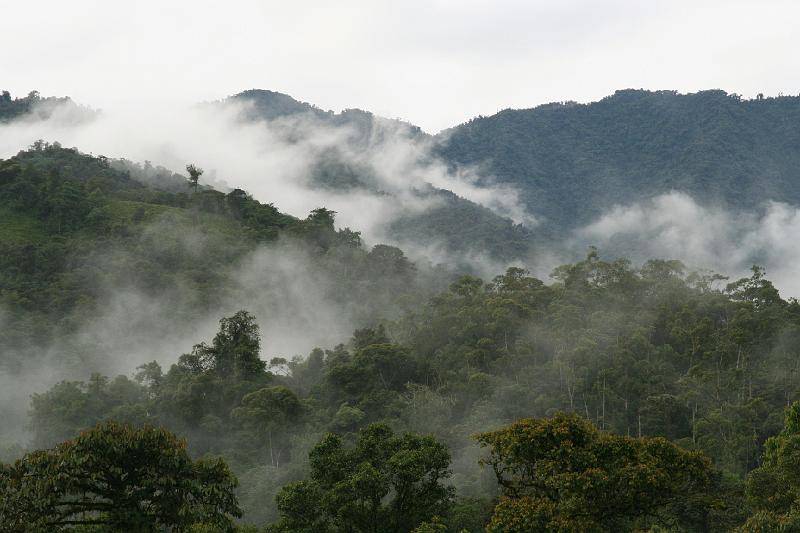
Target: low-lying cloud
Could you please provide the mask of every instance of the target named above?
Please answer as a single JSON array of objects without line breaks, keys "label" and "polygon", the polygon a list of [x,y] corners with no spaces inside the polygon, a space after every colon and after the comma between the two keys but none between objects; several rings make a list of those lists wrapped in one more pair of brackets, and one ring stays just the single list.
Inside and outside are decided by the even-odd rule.
[{"label": "low-lying cloud", "polygon": [[721,206],[704,206],[685,193],[673,191],[642,202],[617,206],[591,224],[575,232],[572,245],[577,248],[592,244],[603,250],[630,257],[635,261],[651,258],[673,258],[683,260],[690,268],[709,269],[730,276],[747,276],[749,268],[754,264],[765,266],[768,277],[780,290],[783,297],[800,296],[800,278],[797,274],[800,261],[800,247],[797,243],[800,232],[800,208],[785,203],[774,201],[767,203],[759,212],[734,212]]},{"label": "low-lying cloud", "polygon": [[[330,269],[300,243],[289,239],[257,247],[232,264],[213,289],[213,294],[204,298],[190,280],[176,275],[171,286],[157,290],[147,286],[147,277],[138,278],[131,269],[147,246],[140,246],[139,253],[117,248],[88,256],[80,268],[90,273],[94,284],[95,303],[81,314],[77,327],[42,346],[21,343],[3,348],[0,360],[0,450],[9,443],[25,444],[27,437],[27,415],[31,394],[43,392],[61,380],[86,380],[92,372],[108,375],[132,375],[137,366],[155,360],[166,369],[197,343],[211,340],[218,329],[219,319],[244,309],[256,316],[262,335],[262,359],[303,357],[316,347],[332,347],[347,340],[355,329],[397,313],[397,307],[377,287],[369,298],[340,299],[341,282]],[[202,235],[181,235],[197,254],[212,253],[219,248],[207,245]],[[145,240],[152,231],[165,236],[165,246],[172,242],[165,221],[157,221],[142,234]],[[7,324],[7,314],[0,306],[0,329]]]},{"label": "low-lying cloud", "polygon": [[[151,162],[179,172],[189,161],[206,168],[205,178],[249,191],[255,197],[297,217],[305,217],[312,209],[323,206],[338,212],[337,225],[360,231],[368,244],[393,241],[387,230],[395,219],[436,207],[441,200],[424,192],[431,187],[445,188],[496,211],[523,221],[533,222],[517,202],[513,189],[483,185],[486,178],[466,169],[452,171],[430,155],[429,140],[402,123],[371,117],[368,138],[352,124],[331,125],[310,113],[283,117],[269,121],[245,119],[251,110],[246,102],[215,103],[180,109],[129,106],[98,113],[67,103],[43,107],[9,124],[0,125],[0,157],[9,157],[40,139],[108,157]],[[94,309],[73,330],[46,347],[16,346],[3,357],[17,366],[0,368],[0,382],[3,420],[0,440],[19,440],[25,433],[25,419],[31,393],[40,392],[59,380],[86,379],[89,372],[130,374],[139,364],[156,360],[167,366],[201,340],[209,340],[216,331],[218,319],[245,308],[257,317],[263,336],[263,357],[304,355],[315,346],[329,347],[346,340],[353,330],[380,316],[381,309],[362,310],[357,301],[333,301],[331,292],[337,281],[296,243],[281,242],[252,251],[231,267],[218,301],[201,309],[192,289],[180,282],[156,294],[128,275],[136,259],[126,250],[101,250],[90,257],[85,268],[96,274]],[[333,153],[342,164],[357,169],[365,183],[339,189],[313,182],[315,166]],[[143,239],[165,240],[163,244],[203,254],[203,235],[181,235],[178,243],[168,240],[169,232],[155,224],[141,233]]]},{"label": "low-lying cloud", "polygon": [[[538,221],[519,204],[515,189],[496,184],[472,168],[453,169],[430,155],[430,139],[395,121],[372,117],[368,136],[351,124],[331,125],[310,114],[287,116],[267,122],[245,120],[247,103],[226,102],[183,109],[123,107],[97,114],[62,105],[0,127],[0,157],[8,157],[41,138],[109,157],[151,162],[179,171],[190,161],[206,168],[206,177],[246,190],[256,197],[300,218],[322,205],[338,212],[338,225],[361,231],[367,243],[396,242],[388,232],[393,220],[440,206],[437,196],[423,194],[427,187],[446,189],[532,228]],[[113,282],[128,260],[123,251],[111,251],[92,260],[107,282],[98,289],[97,313],[68,337],[48,347],[30,347],[15,360],[23,362],[15,373],[0,373],[0,442],[22,438],[29,396],[62,379],[86,379],[88,371],[129,374],[137,365],[156,359],[167,366],[195,343],[213,337],[219,318],[244,308],[257,315],[264,339],[262,357],[303,355],[314,346],[331,346],[343,341],[357,327],[364,327],[366,312],[329,296],[336,281],[301,249],[287,242],[256,249],[230,268],[228,289],[216,303],[197,312],[191,289],[178,285],[168,292],[155,295],[134,283],[123,286]],[[542,279],[556,265],[578,259],[590,244],[598,246],[604,256],[628,256],[636,263],[655,257],[680,259],[693,269],[712,269],[731,276],[745,276],[752,263],[762,264],[784,297],[799,295],[800,208],[779,202],[767,203],[760,212],[735,213],[718,206],[705,206],[683,193],[674,191],[635,204],[615,206],[591,224],[575,231],[569,240],[538,251],[525,264]],[[481,265],[481,275],[499,274],[508,264],[474,250],[465,250],[457,257],[444,247],[406,241],[397,243],[417,258]],[[333,153],[338,161],[358,170],[359,183],[341,188],[314,182],[315,166]],[[203,243],[186,234],[184,244],[201,251]],[[0,328],[4,319],[0,308]]]},{"label": "low-lying cloud", "polygon": [[[416,135],[408,124],[369,115],[367,138],[356,126],[345,121],[334,124],[310,112],[283,116],[270,120],[251,120],[254,115],[247,100],[227,100],[222,102],[183,108],[129,105],[93,114],[70,103],[48,108],[47,114],[36,111],[9,124],[0,126],[0,157],[9,157],[39,139],[109,157],[151,162],[179,172],[190,162],[207,169],[205,177],[248,191],[259,201],[271,203],[283,211],[299,217],[305,217],[311,209],[323,206],[338,212],[338,224],[360,231],[369,243],[393,241],[387,228],[400,216],[421,212],[440,204],[434,197],[420,193],[431,187],[448,190],[522,224],[535,225],[536,219],[518,202],[516,190],[508,186],[496,184],[473,168],[452,169],[431,155],[431,140],[423,134]],[[337,161],[357,170],[369,182],[346,188],[324,187],[312,182],[313,170],[334,153]]]}]

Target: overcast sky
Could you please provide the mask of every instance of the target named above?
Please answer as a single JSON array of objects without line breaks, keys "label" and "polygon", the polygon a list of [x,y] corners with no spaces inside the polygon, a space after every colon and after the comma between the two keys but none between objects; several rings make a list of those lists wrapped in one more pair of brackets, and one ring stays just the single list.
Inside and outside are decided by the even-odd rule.
[{"label": "overcast sky", "polygon": [[22,95],[35,88],[45,95],[68,95],[82,103],[103,108],[157,100],[178,103],[217,99],[251,87],[277,90],[327,109],[364,108],[388,117],[406,119],[433,133],[481,114],[563,100],[593,101],[621,88],[676,89],[684,92],[715,87],[753,97],[757,92],[795,94],[800,93],[800,56],[797,52],[800,1],[617,1],[407,0],[392,2],[346,0],[310,1],[136,1],[3,1],[0,20],[0,87]]}]

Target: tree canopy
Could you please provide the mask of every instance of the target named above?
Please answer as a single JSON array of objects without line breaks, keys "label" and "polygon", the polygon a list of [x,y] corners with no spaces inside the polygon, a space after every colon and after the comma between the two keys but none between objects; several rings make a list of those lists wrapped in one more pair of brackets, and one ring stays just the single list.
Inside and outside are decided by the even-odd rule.
[{"label": "tree canopy", "polygon": [[242,515],[233,491],[237,485],[236,479],[221,459],[190,459],[184,442],[164,429],[145,427],[137,429],[107,421],[51,449],[41,450],[26,455],[11,465],[2,465],[0,472],[0,530],[38,532],[71,531],[74,526],[103,526],[104,530],[125,532],[188,531],[196,524],[212,526],[218,531],[233,530],[233,519]]},{"label": "tree canopy", "polygon": [[450,457],[447,448],[430,437],[411,434],[396,435],[387,425],[373,424],[359,432],[355,447],[347,447],[340,436],[328,434],[310,452],[310,479],[297,482],[284,487],[276,497],[281,519],[271,530],[290,532],[308,532],[397,533],[409,531],[422,523],[448,511],[454,489],[444,484],[449,472]]},{"label": "tree canopy", "polygon": [[748,474],[747,481],[747,493],[749,502],[755,512],[738,531],[744,532],[783,531],[787,532],[800,530],[800,516],[798,512],[800,500],[800,402],[796,402],[786,408],[784,427],[779,434],[769,438],[764,445],[763,464]]},{"label": "tree canopy", "polygon": [[711,462],[700,453],[687,451],[661,438],[619,436],[603,433],[590,423],[576,415],[560,413],[549,419],[522,419],[501,430],[477,435],[478,442],[489,448],[489,456],[483,461],[493,469],[501,489],[501,497],[487,530],[491,532],[578,532],[633,531],[657,523],[659,514],[680,501],[689,501],[704,494],[711,485]]}]

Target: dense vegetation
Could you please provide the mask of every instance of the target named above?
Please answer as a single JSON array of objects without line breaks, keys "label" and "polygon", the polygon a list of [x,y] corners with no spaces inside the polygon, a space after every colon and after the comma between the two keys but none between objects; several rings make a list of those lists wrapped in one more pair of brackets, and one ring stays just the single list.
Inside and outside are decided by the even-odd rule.
[{"label": "dense vegetation", "polygon": [[74,531],[75,526],[90,527],[92,531],[116,531],[137,532],[160,531],[185,531],[198,524],[223,532],[233,528],[233,518],[241,516],[233,491],[237,482],[221,459],[202,459],[194,461],[187,455],[185,443],[165,430],[148,427],[133,429],[110,422],[91,429],[52,449],[33,452],[0,471],[1,531],[25,531],[30,533],[62,531]]},{"label": "dense vegetation", "polygon": [[[240,530],[330,532],[721,531],[790,531],[798,525],[797,451],[800,440],[800,302],[783,299],[759,266],[739,281],[688,271],[679,261],[656,259],[635,267],[624,259],[606,260],[593,248],[582,261],[558,267],[548,283],[514,267],[488,281],[410,262],[399,248],[383,245],[365,249],[357,232],[335,228],[335,213],[321,207],[301,221],[236,189],[224,194],[157,167],[107,159],[40,142],[0,164],[0,373],[20,377],[39,359],[81,374],[31,393],[28,450],[0,450],[0,531],[213,531]],[[333,306],[357,325],[350,338],[300,354],[276,353],[252,309],[229,310],[256,290],[268,270],[253,258],[264,252],[271,261],[285,260],[303,285],[322,282],[323,291],[305,306]],[[85,332],[87,324],[102,320],[108,291],[129,291],[158,302],[172,319],[163,328],[191,329],[204,316],[224,309],[215,335],[195,335],[193,349],[177,348],[167,362],[150,361],[121,376],[108,371],[107,346]],[[424,232],[428,223],[461,230],[471,216],[458,211],[441,220],[434,211],[424,220],[402,221],[406,231]],[[527,236],[491,219],[482,219],[487,243],[496,235],[524,247]],[[290,321],[299,319],[287,301],[276,298],[260,311]],[[727,95],[700,93],[741,107],[789,105],[793,99],[746,103]],[[311,321],[298,326],[301,335],[326,324]],[[248,278],[236,269],[248,262],[256,265]],[[593,106],[554,106],[559,113]],[[618,94],[615,99],[642,97],[636,92]],[[319,179],[343,175],[333,170]]]},{"label": "dense vegetation", "polygon": [[[474,203],[444,191],[423,190],[418,193],[447,199],[441,207],[422,216],[401,220],[391,228],[390,236],[397,241],[437,246],[449,252],[488,250],[502,260],[525,258],[530,252],[532,235],[544,246],[605,214],[612,205],[643,200],[677,189],[704,204],[722,205],[735,210],[756,210],[769,200],[800,204],[797,182],[800,97],[786,96],[748,100],[716,89],[683,95],[674,91],[622,90],[597,102],[582,105],[574,102],[551,103],[531,109],[505,110],[488,117],[479,117],[432,137],[402,121],[381,118],[356,108],[334,114],[277,92],[251,89],[230,97],[224,101],[244,104],[242,119],[276,121],[286,127],[293,120],[347,130],[347,148],[358,152],[378,143],[388,135],[397,135],[421,143],[434,143],[434,154],[453,167],[476,167],[485,175],[518,188],[523,202],[540,223],[533,233]],[[337,148],[328,151],[310,177],[314,186],[339,190],[357,188],[383,193],[370,176],[370,170],[342,157]],[[35,92],[25,98],[13,98],[6,91],[0,99],[0,121],[20,117],[36,109],[47,110],[64,99],[42,98]],[[470,243],[462,228],[462,220],[477,220],[478,235]]]},{"label": "dense vegetation", "polygon": [[587,223],[617,203],[628,203],[677,189],[702,201],[722,202],[733,208],[752,209],[769,200],[800,204],[798,147],[800,143],[800,97],[788,96],[747,100],[717,89],[687,95],[669,91],[622,90],[597,102],[582,104],[571,102],[549,104],[526,110],[505,110],[488,117],[480,117],[441,133],[438,154],[454,164],[483,164],[489,174],[518,187],[532,213],[546,220],[549,228],[561,232]]},{"label": "dense vegetation", "polygon": [[0,92],[0,123],[7,122],[20,118],[35,119],[46,119],[51,117],[54,110],[58,108],[71,113],[71,118],[80,120],[91,118],[95,112],[87,108],[79,106],[67,97],[41,97],[37,91],[31,91],[26,97],[14,97],[6,90]]},{"label": "dense vegetation", "polygon": [[[228,98],[229,101],[245,104],[243,111],[246,117],[252,120],[271,120],[298,115],[309,115],[330,125],[351,127],[356,134],[355,136],[363,146],[376,136],[381,134],[374,119],[377,118],[372,113],[358,109],[347,109],[339,113],[323,110],[309,103],[297,101],[289,95],[268,90],[251,89],[242,92]],[[424,135],[419,128],[403,121],[379,118],[381,120],[404,128],[408,128],[413,135]]]},{"label": "dense vegetation", "polygon": [[[415,191],[418,198],[439,203],[422,212],[412,210],[390,225],[387,235],[394,241],[411,245],[430,247],[454,257],[482,254],[488,254],[497,261],[509,261],[527,257],[531,252],[534,234],[528,229],[486,208],[449,191],[428,186]],[[248,90],[231,97],[225,101],[245,104],[243,115],[247,120],[285,120],[279,123],[295,136],[302,135],[292,129],[293,122],[285,119],[296,119],[304,128],[312,124],[322,127],[339,128],[339,132],[346,132],[345,150],[357,152],[366,151],[394,138],[401,138],[410,143],[426,143],[432,140],[417,127],[402,121],[386,119],[358,109],[350,109],[337,113],[322,110],[310,104],[299,102],[287,95],[265,90]],[[312,186],[338,191],[363,189],[372,193],[392,195],[393,190],[386,190],[374,176],[374,170],[367,164],[342,155],[342,147],[335,147],[328,150],[309,173]],[[469,271],[473,266],[466,260],[454,265],[461,271]]]},{"label": "dense vegetation", "polygon": [[[277,530],[372,531],[358,514],[369,501],[388,522],[394,508],[385,495],[404,493],[391,485],[406,480],[416,495],[424,475],[438,496],[414,496],[420,527],[478,531],[490,519],[493,499],[501,497],[490,526],[492,531],[527,531],[502,524],[519,520],[545,530],[599,531],[661,525],[676,531],[724,531],[747,519],[743,479],[754,468],[753,484],[772,475],[793,484],[784,464],[794,430],[791,415],[783,433],[769,441],[763,464],[761,445],[781,430],[783,407],[798,399],[800,387],[794,368],[800,331],[800,304],[782,300],[761,271],[718,289],[718,279],[683,273],[679,262],[652,261],[635,270],[623,261],[604,262],[593,251],[585,261],[560,268],[551,286],[514,269],[488,283],[466,276],[423,306],[398,319],[356,332],[348,344],[311,352],[306,358],[262,360],[256,319],[244,311],[223,319],[211,344],[200,343],[165,372],[155,362],[141,367],[134,378],[93,376],[88,382],[64,382],[33,399],[32,422],[37,446],[45,447],[107,418],[136,425],[159,424],[186,436],[194,454],[222,454],[241,478],[240,499],[248,519],[262,523],[277,520]],[[754,509],[767,508],[764,520],[781,520],[791,503],[776,507],[760,490],[752,496]],[[470,435],[489,430],[478,440],[493,450],[488,460],[498,479],[476,465],[482,454]],[[550,421],[519,422],[502,431],[495,430],[521,418],[551,416],[563,411]],[[431,436],[394,437],[389,427]],[[524,461],[541,464],[534,479]],[[311,516],[298,510],[313,503],[316,510]],[[452,483],[457,495],[448,498],[445,488]],[[277,507],[266,506],[277,496]]]},{"label": "dense vegetation", "polygon": [[[699,452],[686,451],[660,438],[618,436],[604,433],[577,415],[558,413],[551,419],[542,420],[530,419],[517,421],[509,427],[479,436],[480,442],[492,448],[488,460],[497,476],[502,494],[487,531],[492,532],[555,531],[623,531],[642,530],[656,522],[674,527],[704,530],[714,526],[703,514],[714,506],[695,501],[708,495],[712,482],[709,460]],[[698,507],[701,517],[688,515],[680,507]]]},{"label": "dense vegetation", "polygon": [[[11,94],[7,91],[0,92],[0,121],[9,121],[32,112],[35,105],[40,99],[39,94],[34,90],[25,97],[12,98]],[[57,102],[62,102],[67,99],[53,99]]]},{"label": "dense vegetation", "polygon": [[160,170],[88,156],[56,145],[37,143],[30,149],[0,163],[0,314],[4,311],[4,328],[0,330],[1,368],[9,368],[19,363],[14,354],[23,354],[26,346],[44,346],[57,337],[63,351],[94,355],[100,348],[87,345],[85,340],[70,335],[95,314],[109,287],[130,289],[166,301],[178,323],[190,324],[225,298],[236,299],[243,288],[231,267],[265,244],[280,245],[286,255],[291,247],[309,255],[312,266],[330,280],[328,296],[338,302],[343,302],[342,294],[363,295],[344,306],[360,317],[386,314],[388,298],[396,302],[415,288],[407,280],[418,275],[399,249],[382,245],[368,251],[361,246],[359,234],[348,229],[334,230],[334,213],[321,207],[302,220],[283,214],[271,205],[259,203],[238,188],[227,194],[206,188],[173,192],[177,178],[174,174],[161,191],[142,184],[158,178]]}]

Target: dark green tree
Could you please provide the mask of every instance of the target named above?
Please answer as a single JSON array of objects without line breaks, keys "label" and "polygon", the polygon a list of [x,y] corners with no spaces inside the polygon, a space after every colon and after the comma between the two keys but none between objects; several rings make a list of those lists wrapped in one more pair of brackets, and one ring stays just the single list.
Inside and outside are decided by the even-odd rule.
[{"label": "dark green tree", "polygon": [[303,410],[301,403],[293,392],[282,386],[274,386],[261,389],[246,395],[242,398],[241,406],[236,408],[232,412],[232,416],[253,432],[260,441],[265,442],[269,452],[271,466],[279,467],[284,449],[287,442],[286,432],[289,426],[298,422]]},{"label": "dark green tree", "polygon": [[198,167],[193,164],[186,165],[186,170],[189,174],[188,182],[189,186],[193,188],[196,192],[199,185],[199,178],[204,173],[203,169]]},{"label": "dark green tree", "polygon": [[784,427],[780,434],[770,438],[764,444],[763,464],[754,470],[747,476],[747,496],[754,513],[738,531],[750,533],[767,532],[789,532],[800,531],[800,402],[796,402],[786,409]]},{"label": "dark green tree", "polygon": [[310,453],[311,472],[310,479],[291,484],[283,488],[276,498],[281,518],[271,531],[294,532],[309,532],[394,533],[407,532],[438,515],[445,515],[451,504],[453,489],[443,484],[449,473],[450,457],[446,447],[430,437],[411,434],[395,435],[387,425],[374,424],[361,431],[354,447],[348,448],[339,436],[329,433]]},{"label": "dark green tree", "polygon": [[700,453],[686,451],[660,438],[633,438],[602,433],[594,425],[575,415],[560,413],[549,419],[524,419],[502,429],[477,436],[479,443],[489,448],[489,457],[482,462],[492,467],[501,488],[502,495],[487,530],[491,532],[520,532],[540,531],[557,532],[578,531],[582,532],[633,531],[650,526],[662,519],[671,525],[667,510],[674,503],[703,495],[711,485],[711,462]]},{"label": "dark green tree", "polygon": [[234,527],[233,519],[241,515],[234,491],[238,482],[221,459],[192,460],[187,453],[185,443],[166,430],[150,427],[138,429],[110,422],[97,426],[53,448],[29,453],[12,465],[2,465],[0,472],[0,531],[40,532],[73,531],[76,526],[97,526],[104,531],[145,533],[161,531],[188,531],[195,525],[212,525],[215,531],[231,531]]},{"label": "dark green tree", "polygon": [[266,367],[266,362],[259,359],[260,345],[260,337],[259,328],[254,316],[242,309],[232,316],[221,319],[219,332],[215,336],[210,346],[204,343],[195,346],[193,352],[182,357],[182,364],[199,372],[207,370],[222,376],[230,376],[234,375],[241,378],[257,377],[262,375]]}]

